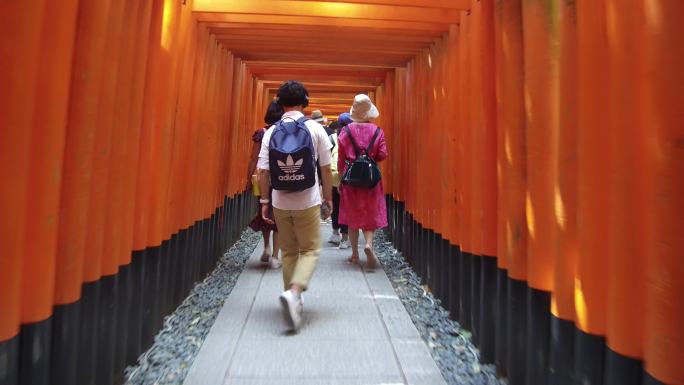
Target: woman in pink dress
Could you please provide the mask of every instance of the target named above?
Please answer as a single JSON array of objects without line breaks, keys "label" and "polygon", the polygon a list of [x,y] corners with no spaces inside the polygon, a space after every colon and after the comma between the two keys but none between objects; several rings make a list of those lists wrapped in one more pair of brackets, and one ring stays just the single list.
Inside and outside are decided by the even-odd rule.
[{"label": "woman in pink dress", "polygon": [[[347,260],[351,263],[358,263],[359,259],[358,247],[359,237],[359,229],[363,231],[366,242],[364,250],[369,268],[375,268],[378,263],[373,251],[373,238],[375,230],[387,226],[387,212],[383,187],[381,182],[371,189],[340,185],[340,192],[341,196],[339,222],[348,225],[352,251],[352,256]],[[361,94],[356,96],[350,113],[354,123],[349,124],[346,129],[341,130],[338,136],[339,149],[338,154],[338,168],[343,176],[347,161],[352,162],[356,159],[356,151],[348,134],[352,135],[360,151],[364,151],[370,143],[378,127],[372,121],[379,116],[378,110],[367,95]],[[368,155],[377,162],[383,161],[388,155],[384,134],[381,129]]]}]

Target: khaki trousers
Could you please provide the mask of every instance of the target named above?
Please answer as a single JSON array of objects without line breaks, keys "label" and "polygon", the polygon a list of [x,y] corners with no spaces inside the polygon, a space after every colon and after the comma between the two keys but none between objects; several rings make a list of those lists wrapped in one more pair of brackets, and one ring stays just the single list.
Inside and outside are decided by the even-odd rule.
[{"label": "khaki trousers", "polygon": [[282,210],[274,207],[273,212],[278,230],[278,238],[283,264],[283,281],[285,290],[288,290],[291,284],[300,285],[305,291],[315,270],[321,248],[320,229],[320,207],[319,205],[303,210]]}]

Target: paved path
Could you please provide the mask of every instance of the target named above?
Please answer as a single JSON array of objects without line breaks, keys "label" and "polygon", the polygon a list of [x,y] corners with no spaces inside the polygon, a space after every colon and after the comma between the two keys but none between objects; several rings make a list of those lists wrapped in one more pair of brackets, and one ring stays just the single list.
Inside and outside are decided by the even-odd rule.
[{"label": "paved path", "polygon": [[345,262],[350,250],[339,250],[326,242],[332,230],[329,225],[322,225],[324,247],[309,290],[304,296],[304,324],[297,335],[287,333],[278,297],[283,290],[281,271],[266,270],[257,262],[263,247],[257,247],[215,322],[183,385],[286,385],[414,384],[419,385],[445,384],[437,366],[382,269],[370,272]]}]

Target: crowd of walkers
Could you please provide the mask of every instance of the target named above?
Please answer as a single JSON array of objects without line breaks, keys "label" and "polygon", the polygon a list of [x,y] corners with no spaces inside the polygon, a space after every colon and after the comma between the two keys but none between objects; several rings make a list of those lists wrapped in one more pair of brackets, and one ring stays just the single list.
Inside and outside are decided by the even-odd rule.
[{"label": "crowd of walkers", "polygon": [[377,163],[385,159],[388,153],[383,131],[373,122],[379,117],[379,111],[366,94],[357,95],[352,102],[349,113],[344,113],[328,125],[325,117],[318,109],[306,118],[304,111],[308,105],[309,95],[304,85],[295,81],[288,81],[281,85],[275,98],[269,105],[264,118],[265,126],[255,131],[252,138],[254,145],[248,169],[248,185],[259,198],[260,209],[249,227],[263,233],[264,245],[261,261],[274,269],[283,268],[284,291],[279,298],[289,330],[298,330],[302,321],[302,293],[307,290],[321,251],[320,221],[332,218],[333,233],[328,241],[342,249],[352,249],[347,261],[353,264],[359,264],[359,232],[363,232],[366,268],[373,269],[377,267],[378,261],[373,252],[373,238],[375,230],[387,226],[387,215],[384,193]]}]

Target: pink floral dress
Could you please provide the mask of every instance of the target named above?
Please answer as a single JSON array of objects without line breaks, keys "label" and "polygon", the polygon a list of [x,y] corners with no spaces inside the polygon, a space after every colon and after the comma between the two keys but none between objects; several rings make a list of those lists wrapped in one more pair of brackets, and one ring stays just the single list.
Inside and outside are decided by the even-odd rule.
[{"label": "pink floral dress", "polygon": [[[387,226],[387,210],[382,181],[372,189],[359,188],[341,184],[341,197],[339,222],[348,225],[351,229],[374,230]],[[353,162],[356,158],[356,153],[353,145],[345,129],[341,129],[338,138],[339,147],[338,152],[338,168],[342,176],[346,168],[345,161]],[[366,149],[375,133],[377,126],[372,123],[350,123],[348,127],[360,149]],[[380,162],[387,158],[388,152],[385,140],[384,134],[381,130],[369,154],[375,161]]]}]

